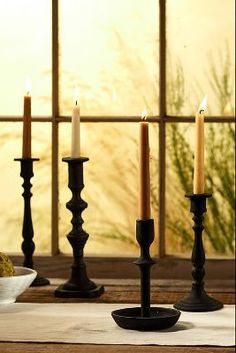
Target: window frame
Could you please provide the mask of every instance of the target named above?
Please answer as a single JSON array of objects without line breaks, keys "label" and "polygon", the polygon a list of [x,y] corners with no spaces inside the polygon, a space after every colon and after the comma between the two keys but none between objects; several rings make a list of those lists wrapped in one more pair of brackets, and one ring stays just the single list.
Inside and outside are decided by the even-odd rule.
[{"label": "window frame", "polygon": [[[149,120],[151,124],[158,124],[159,128],[159,175],[158,179],[159,187],[159,205],[158,226],[159,242],[157,259],[158,263],[161,267],[161,276],[168,277],[173,268],[178,268],[172,275],[177,278],[184,276],[185,269],[189,268],[189,262],[174,256],[167,256],[165,250],[165,195],[166,187],[165,183],[166,151],[166,125],[173,122],[180,123],[187,123],[196,121],[193,116],[168,116],[166,106],[166,4],[167,0],[159,0],[159,96],[159,115],[154,116]],[[48,264],[55,261],[67,263],[68,255],[63,257],[60,253],[59,244],[59,186],[58,167],[60,162],[58,153],[59,147],[59,139],[58,139],[60,123],[67,123],[71,120],[69,116],[61,116],[59,109],[59,11],[58,0],[52,0],[52,116],[43,117],[37,116],[32,118],[32,122],[51,122],[52,132],[51,136],[52,140],[51,187],[51,255],[54,259],[50,261],[50,256],[45,256],[44,258]],[[140,122],[140,116],[81,116],[81,122],[87,123],[96,122],[102,122],[106,123],[117,122],[127,123],[128,122]],[[211,259],[207,260],[210,272],[209,275],[212,278],[219,278],[220,274],[217,265],[215,270],[211,264],[220,263],[223,270],[227,268],[227,276],[233,279],[234,273],[233,259],[228,258],[226,259]],[[110,277],[116,277],[120,273],[118,264],[122,261],[127,264],[132,258],[114,257],[116,258],[102,257],[100,259],[107,267],[107,277],[111,273]],[[206,123],[222,123],[235,122],[235,116],[211,116],[205,118]],[[0,116],[0,122],[17,122],[22,121],[22,117],[4,116]],[[98,258],[89,256],[88,260],[91,264]],[[13,257],[18,263],[22,256]],[[36,262],[40,260],[41,256],[35,256]],[[98,268],[97,277],[102,277],[99,275],[100,270]],[[160,277],[160,270],[156,272]],[[114,259],[117,266],[114,267]]]}]

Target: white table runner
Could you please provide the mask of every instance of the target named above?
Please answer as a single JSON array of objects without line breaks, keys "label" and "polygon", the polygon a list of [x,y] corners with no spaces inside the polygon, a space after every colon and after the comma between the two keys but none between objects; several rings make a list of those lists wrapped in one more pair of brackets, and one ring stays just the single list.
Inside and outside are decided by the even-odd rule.
[{"label": "white table runner", "polygon": [[[231,346],[235,344],[234,329],[234,325],[235,321],[234,317],[235,309],[233,305],[227,305],[219,311],[202,313],[196,313],[182,312],[178,323],[170,329],[152,332],[145,332],[126,330],[119,328],[113,320],[110,313],[116,309],[135,306],[130,304],[107,304],[85,303],[51,304],[16,303],[8,305],[0,305],[0,341],[25,342],[46,342],[69,343],[106,344],[158,345],[200,345]],[[163,305],[166,307],[173,307],[169,305]]]}]

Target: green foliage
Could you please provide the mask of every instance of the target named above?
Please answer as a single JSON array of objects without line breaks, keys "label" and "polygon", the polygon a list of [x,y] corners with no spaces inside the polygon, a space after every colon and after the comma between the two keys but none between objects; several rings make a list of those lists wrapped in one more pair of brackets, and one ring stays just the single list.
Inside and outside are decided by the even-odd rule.
[{"label": "green foliage", "polygon": [[233,104],[234,97],[233,92],[234,80],[233,69],[232,64],[230,58],[230,52],[227,43],[225,50],[219,52],[219,68],[216,62],[211,54],[210,58],[210,75],[208,76],[208,80],[213,91],[216,97],[220,112],[223,116],[225,113],[229,113],[233,114],[232,108]]},{"label": "green foliage", "polygon": [[[235,132],[232,124],[223,123],[206,124],[205,148],[206,152],[205,174],[206,190],[213,193],[213,197],[207,201],[207,212],[204,223],[205,227],[204,237],[206,252],[224,255],[234,253],[234,232],[235,228],[234,215],[235,198],[234,193],[234,147]],[[194,157],[192,140],[194,124],[167,123],[167,136],[166,201],[166,218],[168,246],[173,243],[172,252],[180,252],[191,251],[193,236],[191,215],[189,209],[189,200],[184,197],[186,192],[191,192],[193,187],[193,161]],[[109,160],[109,170],[111,174],[109,182],[102,184],[103,193],[107,192],[109,199],[115,200],[116,209],[132,209],[132,205],[137,196],[137,189],[133,187],[132,182],[126,182],[133,180],[133,175],[138,175],[137,166],[137,156],[132,156],[125,167],[124,160],[113,158]],[[210,66],[210,83],[216,96],[222,115],[232,104],[232,93],[230,86],[232,79],[232,68],[229,61],[229,56],[227,51],[222,67],[223,73],[221,75],[221,67],[217,68],[215,63],[211,59]],[[180,116],[186,102],[184,72],[181,64],[179,61],[176,66],[169,64],[168,85],[168,112],[172,115]],[[109,230],[104,226],[95,232],[98,238],[109,241],[109,239],[121,241],[132,247],[136,246],[134,239],[129,235],[133,233],[133,216],[127,212],[126,227],[121,224],[111,222]],[[158,160],[155,153],[151,157],[151,198],[152,208],[158,215],[158,194],[157,171]],[[116,137],[120,141],[119,130],[114,129],[108,133],[114,138],[104,141],[104,149],[111,151]],[[127,134],[128,145],[134,144],[137,151],[136,140]],[[158,136],[158,128],[156,124],[152,124],[153,132]],[[121,170],[125,171],[125,178],[117,178]],[[126,197],[122,197],[122,190],[125,190]]]},{"label": "green foliage", "polygon": [[[234,169],[234,156],[235,130],[231,123],[218,123],[216,124],[208,124],[205,138],[206,144],[206,161],[205,166],[206,190],[214,193],[213,197],[208,200],[207,207],[207,213],[205,223],[205,234],[207,250],[210,250],[218,254],[234,254],[235,214]],[[183,199],[183,195],[192,190],[193,170],[193,149],[188,139],[190,124],[188,124],[184,132],[180,124],[169,124],[167,144],[170,159],[167,168],[172,168],[170,175],[173,180],[173,187],[175,204],[168,204],[167,213],[167,226],[179,247],[178,251],[190,250],[192,246],[191,218],[187,213],[186,203]],[[210,66],[211,77],[210,82],[218,101],[220,111],[223,114],[226,108],[232,100],[232,91],[230,87],[232,80],[232,70],[228,52],[227,51],[224,60],[220,69],[218,69],[212,60]],[[183,71],[178,63],[175,76],[171,73],[171,79],[169,83],[170,90],[169,95],[169,110],[173,114],[180,114],[183,107],[184,101],[181,97],[184,97],[184,78]],[[174,208],[178,211],[173,212]],[[179,78],[182,73],[182,79]]]},{"label": "green foliage", "polygon": [[212,214],[212,218],[208,217],[207,227],[206,231],[213,234],[214,248],[218,253],[234,253],[235,213],[235,201],[234,178],[234,152],[233,148],[235,139],[235,131],[231,124],[225,123],[209,127],[208,138],[206,147],[208,152],[207,159],[207,171],[206,184],[208,189],[213,191],[215,195],[213,198],[209,199],[209,209]]},{"label": "green foliage", "polygon": [[181,61],[178,61],[175,68],[173,69],[172,59],[169,59],[169,65],[168,86],[168,112],[172,115],[179,115],[184,105],[185,99],[184,73],[183,68],[180,62]]}]

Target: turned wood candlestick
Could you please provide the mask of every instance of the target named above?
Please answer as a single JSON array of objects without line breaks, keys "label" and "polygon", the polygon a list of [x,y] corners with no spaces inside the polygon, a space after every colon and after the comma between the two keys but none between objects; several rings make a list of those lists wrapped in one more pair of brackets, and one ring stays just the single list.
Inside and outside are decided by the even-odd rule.
[{"label": "turned wood candlestick", "polygon": [[207,211],[206,204],[206,199],[212,196],[210,193],[204,193],[200,194],[186,194],[186,198],[190,198],[190,212],[194,213],[193,219],[194,223],[193,227],[194,233],[194,241],[191,260],[193,265],[192,272],[192,276],[193,280],[192,284],[192,288],[188,296],[182,299],[173,306],[180,310],[194,312],[214,311],[222,308],[223,304],[219,301],[209,296],[206,292],[204,288],[204,284],[205,270],[204,266],[205,262],[205,253],[202,238],[202,233],[204,229],[203,222],[204,218],[203,214]]},{"label": "turned wood candlestick", "polygon": [[73,158],[69,157],[61,159],[68,164],[68,171],[69,179],[68,186],[72,193],[72,198],[65,206],[72,212],[72,229],[67,236],[73,251],[73,255],[74,261],[71,268],[71,275],[68,281],[57,288],[55,292],[55,297],[78,297],[91,298],[100,296],[104,292],[104,288],[102,285],[98,285],[89,279],[86,269],[86,265],[84,261],[83,250],[89,236],[83,229],[82,226],[84,222],[81,215],[83,211],[87,206],[87,204],[81,197],[81,192],[84,187],[83,178],[83,163],[89,160],[85,157]]},{"label": "turned wood candlestick", "polygon": [[[31,183],[31,179],[34,175],[33,170],[33,161],[39,161],[39,158],[16,158],[15,161],[20,161],[21,165],[21,170],[20,175],[24,180],[22,186],[24,190],[22,195],[24,199],[24,207],[23,222],[22,237],[23,235],[22,250],[24,255],[24,259],[23,266],[29,268],[34,269],[33,255],[35,248],[35,244],[33,240],[34,234],[32,218],[31,213],[31,198],[33,195],[31,191],[32,184]],[[50,284],[49,280],[37,274],[36,279],[32,282],[31,286],[39,286],[46,285]]]}]

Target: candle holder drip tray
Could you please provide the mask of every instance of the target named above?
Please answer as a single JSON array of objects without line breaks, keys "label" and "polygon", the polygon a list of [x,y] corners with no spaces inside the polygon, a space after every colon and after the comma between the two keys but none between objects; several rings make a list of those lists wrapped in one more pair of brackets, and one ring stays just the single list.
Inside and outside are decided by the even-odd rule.
[{"label": "candle holder drip tray", "polygon": [[146,317],[141,316],[141,307],[134,307],[132,308],[128,308],[116,310],[112,312],[112,316],[117,325],[125,329],[137,330],[142,331],[159,330],[166,329],[174,325],[178,320],[180,316],[180,312],[177,310],[169,308],[155,307],[150,307],[150,316]]},{"label": "candle holder drip tray", "polygon": [[180,310],[158,307],[150,307],[150,270],[155,262],[150,256],[149,249],[154,239],[154,219],[148,219],[146,220],[136,220],[136,238],[140,248],[140,256],[134,263],[140,268],[140,299],[141,303],[140,307],[134,307],[115,310],[111,312],[112,317],[118,326],[125,329],[144,331],[162,330],[173,326],[178,320],[180,316]]}]

